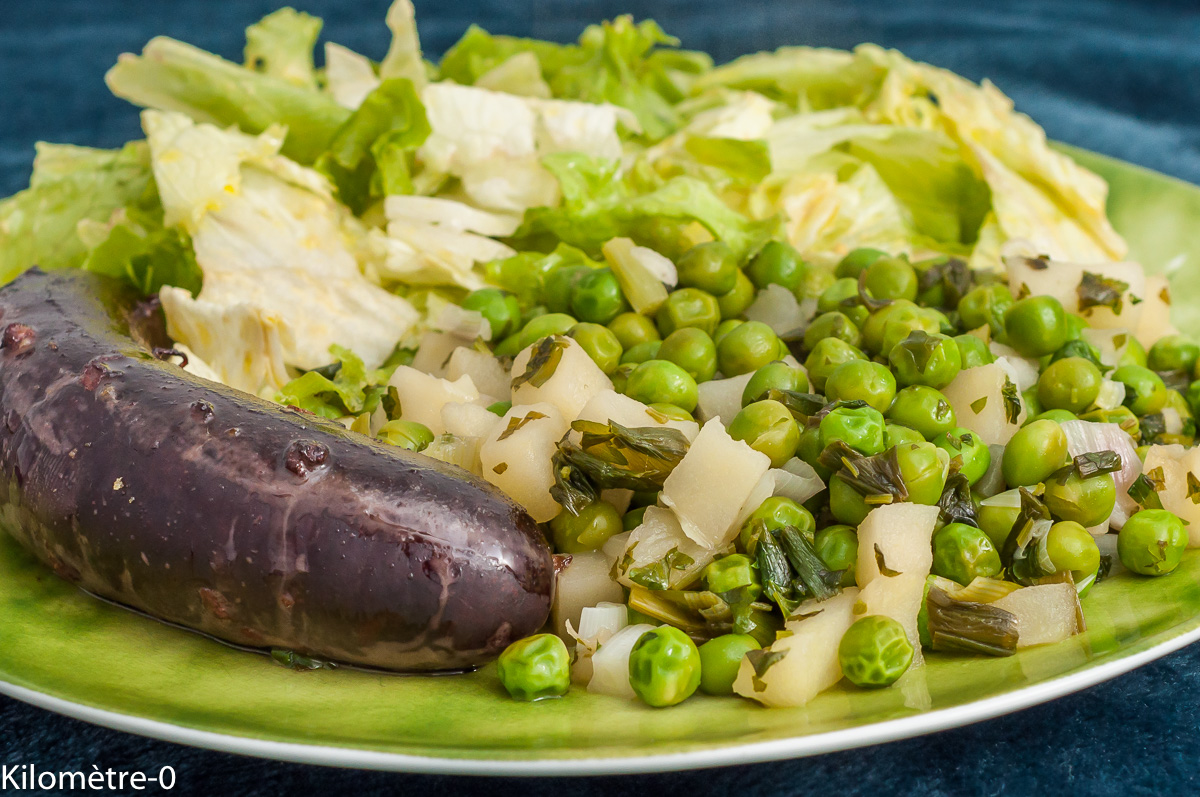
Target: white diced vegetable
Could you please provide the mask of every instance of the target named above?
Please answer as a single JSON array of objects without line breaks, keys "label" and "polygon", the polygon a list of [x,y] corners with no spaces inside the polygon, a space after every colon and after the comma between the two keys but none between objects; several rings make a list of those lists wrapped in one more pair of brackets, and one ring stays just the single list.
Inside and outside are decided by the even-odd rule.
[{"label": "white diced vegetable", "polygon": [[498,359],[489,353],[460,345],[450,354],[445,370],[445,377],[451,380],[455,380],[465,375],[470,376],[474,385],[481,395],[491,397],[497,400],[508,400],[511,392],[510,383],[510,376]]},{"label": "white diced vegetable", "polygon": [[626,513],[631,502],[634,493],[632,490],[619,488],[609,488],[601,491],[600,496],[601,500],[613,505],[621,515]]},{"label": "white diced vegetable", "polygon": [[794,293],[778,284],[769,284],[766,289],[759,291],[754,301],[745,311],[746,320],[762,322],[773,329],[779,336],[794,332],[806,326],[811,317],[806,315]]},{"label": "white diced vegetable", "polygon": [[1125,354],[1133,338],[1128,329],[1124,328],[1102,329],[1084,328],[1081,334],[1083,340],[1097,350],[1102,364],[1108,367],[1116,367]]},{"label": "white diced vegetable", "polygon": [[[603,255],[611,267],[623,294],[636,312],[651,315],[667,300],[667,290],[663,279],[671,275],[663,262],[666,258],[650,249],[638,246],[629,238],[613,238],[602,246]],[[670,264],[669,271],[674,272],[674,265]]]},{"label": "white diced vegetable", "polygon": [[570,560],[556,577],[552,617],[555,633],[569,642],[566,626],[569,621],[576,630],[580,628],[582,614],[586,608],[605,602],[623,602],[624,594],[620,585],[612,579],[610,563],[603,553],[595,551],[570,555]]},{"label": "white diced vegetable", "polygon": [[480,395],[471,378],[465,375],[454,381],[432,376],[410,366],[399,366],[392,376],[388,384],[396,388],[403,420],[418,422],[426,426],[436,435],[444,431],[441,416],[442,407],[449,403],[477,403]]},{"label": "white diced vegetable", "polygon": [[836,684],[842,677],[837,650],[842,637],[857,617],[852,611],[859,598],[859,589],[849,588],[821,604],[810,604],[803,608],[803,612],[819,611],[801,620],[787,622],[786,630],[791,633],[771,645],[767,651],[783,656],[763,659],[758,661],[773,661],[764,671],[756,672],[752,658],[743,659],[734,686],[736,694],[756,700],[768,706],[803,706],[818,694]]},{"label": "white diced vegetable", "polygon": [[511,372],[515,387],[511,390],[513,404],[531,404],[541,402],[553,404],[568,423],[576,419],[589,400],[602,391],[612,390],[612,383],[580,345],[572,339],[564,336],[555,336],[552,341],[558,352],[534,374],[527,374],[527,368],[535,348],[547,344],[542,341],[531,345],[518,354],[514,360]]},{"label": "white diced vegetable", "polygon": [[1162,275],[1147,275],[1140,318],[1135,328],[1135,337],[1147,349],[1164,336],[1176,333],[1177,329],[1171,323],[1170,293],[1167,278]]},{"label": "white diced vegetable", "polygon": [[462,437],[447,432],[437,435],[422,453],[427,456],[462,468],[476,475],[481,475],[481,468],[479,454],[482,442],[481,438],[472,436]]},{"label": "white diced vegetable", "polygon": [[763,502],[775,494],[776,483],[775,470],[771,469],[766,472],[744,500],[730,528],[730,536],[735,535],[753,512],[759,508]]},{"label": "white diced vegetable", "polygon": [[929,573],[932,563],[931,539],[939,513],[939,507],[902,502],[878,507],[872,510],[859,526],[858,535],[859,543],[856,567],[856,580],[860,587],[881,576],[876,549],[889,570],[907,574],[918,574],[923,578]]},{"label": "white diced vegetable", "polygon": [[417,352],[410,366],[420,371],[440,378],[448,376],[446,366],[453,351],[463,345],[463,340],[455,335],[443,332],[429,331],[422,335]]},{"label": "white diced vegetable", "polygon": [[618,580],[627,587],[637,585],[652,589],[676,589],[688,586],[698,578],[701,572],[714,558],[714,552],[688,538],[677,518],[671,511],[658,507],[648,507],[643,517],[643,522],[628,535],[624,551],[618,562]]},{"label": "white diced vegetable", "polygon": [[571,667],[572,681],[586,685],[590,681],[593,674],[592,657],[598,648],[628,624],[628,609],[624,604],[613,602],[601,602],[597,606],[584,608],[581,614],[578,628],[574,636],[577,641],[575,645],[575,659]]},{"label": "white diced vegetable", "polygon": [[588,692],[632,699],[637,698],[629,682],[629,657],[633,647],[642,635],[655,627],[648,624],[629,625],[619,631],[598,649],[592,656],[592,666],[593,672],[587,688]]},{"label": "white diced vegetable", "polygon": [[788,498],[799,503],[803,503],[826,489],[826,485],[812,466],[798,458],[793,457],[779,469],[772,469],[769,473],[774,479],[774,486],[773,495]]},{"label": "white diced vegetable", "polygon": [[1074,586],[1068,583],[1038,585],[1019,589],[994,602],[994,606],[1011,613],[1017,618],[1018,648],[1061,641],[1083,630],[1079,624],[1080,610],[1078,594]]},{"label": "white diced vegetable", "polygon": [[[1009,288],[1017,295],[1047,295],[1058,299],[1067,312],[1083,315],[1093,329],[1124,327],[1136,329],[1143,312],[1146,283],[1144,271],[1139,264],[1130,262],[1107,262],[1083,264],[1019,257],[1010,257],[1004,259],[1009,277]],[[1080,310],[1080,285],[1086,272],[1107,280],[1115,280],[1128,286],[1121,294],[1119,309],[1102,306],[1094,306]]]},{"label": "white diced vegetable", "polygon": [[917,620],[924,598],[926,575],[918,572],[912,572],[889,577],[882,576],[873,579],[862,588],[856,608],[862,609],[857,616],[880,615],[890,617],[902,625],[914,649],[914,666],[923,661],[921,650]]},{"label": "white diced vegetable", "polygon": [[705,424],[685,455],[665,481],[659,501],[674,511],[688,537],[700,544],[713,549],[727,544],[738,531],[734,524],[740,510],[771,465],[768,457],[729,435],[718,420],[710,420]]},{"label": "white diced vegetable", "polygon": [[954,410],[958,425],[972,430],[986,444],[1006,444],[1019,429],[1027,415],[1015,379],[1002,363],[993,363],[963,370],[942,391]]},{"label": "white diced vegetable", "polygon": [[445,431],[459,437],[465,437],[486,438],[501,421],[499,417],[482,406],[475,404],[453,402],[444,405],[441,412],[442,424]]},{"label": "white diced vegetable", "polygon": [[989,344],[989,349],[995,358],[996,362],[1002,364],[1013,380],[1017,385],[1019,391],[1023,391],[1035,385],[1038,381],[1040,370],[1040,364],[1036,359],[1023,357],[1014,349],[998,342],[992,340]]},{"label": "white diced vegetable", "polygon": [[548,492],[555,479],[551,461],[556,449],[556,445],[569,427],[556,406],[546,403],[516,405],[509,410],[485,440],[480,450],[482,476],[526,508],[536,522],[546,522],[554,518],[561,509]]},{"label": "white diced vegetable", "polygon": [[1120,529],[1131,514],[1137,511],[1137,503],[1128,493],[1128,489],[1142,472],[1142,462],[1138,457],[1131,438],[1115,423],[1098,423],[1076,420],[1059,424],[1068,441],[1068,452],[1072,458],[1083,454],[1111,450],[1121,458],[1122,469],[1112,474],[1116,490],[1116,501],[1110,521],[1112,528]]},{"label": "white diced vegetable", "polygon": [[1189,475],[1194,479],[1200,478],[1200,447],[1186,449],[1180,445],[1152,445],[1147,452],[1144,465],[1144,471],[1152,481],[1163,485],[1157,494],[1163,508],[1181,518],[1187,525],[1190,547],[1200,547],[1200,505],[1194,502],[1192,496],[1200,497],[1189,484]]},{"label": "white diced vegetable", "polygon": [[691,421],[672,419],[667,419],[661,414],[652,414],[648,407],[641,402],[612,390],[598,391],[579,412],[578,419],[607,424],[613,421],[628,428],[665,426],[677,429],[690,441],[695,439],[699,431],[699,425]]},{"label": "white diced vegetable", "polygon": [[698,402],[696,416],[701,422],[706,422],[714,418],[721,420],[727,426],[742,408],[742,395],[747,384],[753,376],[753,371],[735,377],[712,380],[698,384]]}]

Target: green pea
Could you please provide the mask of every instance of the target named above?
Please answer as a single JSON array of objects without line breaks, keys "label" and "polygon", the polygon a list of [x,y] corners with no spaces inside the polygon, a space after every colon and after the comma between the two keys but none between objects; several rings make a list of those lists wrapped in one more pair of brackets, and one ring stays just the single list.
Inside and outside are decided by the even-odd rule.
[{"label": "green pea", "polygon": [[896,257],[886,257],[875,260],[865,271],[864,286],[875,298],[885,300],[905,299],[911,301],[916,299],[918,288],[918,280],[915,270],[905,259]]},{"label": "green pea", "polygon": [[891,371],[881,364],[865,360],[853,360],[837,366],[827,377],[824,390],[828,401],[848,401],[861,400],[880,412],[886,412],[896,395],[896,381]]},{"label": "green pea", "polygon": [[625,394],[645,404],[665,403],[675,405],[690,413],[695,410],[698,400],[697,386],[695,380],[678,365],[661,359],[653,359],[639,364],[629,376],[626,385]]},{"label": "green pea", "polygon": [[654,322],[646,316],[633,312],[627,312],[619,315],[608,324],[608,328],[612,331],[620,343],[623,349],[627,350],[638,344],[662,339]]},{"label": "green pea", "polygon": [[575,266],[563,266],[551,272],[545,279],[542,292],[542,302],[549,313],[570,313],[572,294],[577,283],[594,269],[583,265]]},{"label": "green pea", "polygon": [[921,330],[913,332],[891,349],[888,358],[898,382],[906,386],[915,384],[938,388],[948,385],[960,371],[962,366],[961,354],[954,339],[941,334],[929,334]]},{"label": "green pea", "polygon": [[765,525],[768,531],[777,531],[788,527],[797,529],[812,542],[816,524],[812,513],[803,506],[790,499],[780,496],[767,498],[744,522],[739,532],[739,545],[750,557],[755,555],[753,534],[760,520]]},{"label": "green pea", "polygon": [[678,281],[680,286],[697,288],[715,296],[722,296],[735,288],[737,273],[737,259],[732,250],[725,242],[713,241],[699,244],[686,251],[677,263]]},{"label": "green pea", "polygon": [[1066,435],[1057,424],[1048,420],[1040,420],[1025,426],[1018,430],[1005,447],[1002,463],[1002,473],[1007,484],[1012,487],[1033,485],[1043,481],[1060,468],[1069,456]]},{"label": "green pea", "polygon": [[1054,523],[1047,534],[1046,543],[1046,553],[1056,572],[1070,571],[1076,585],[1080,585],[1096,576],[1101,560],[1101,555],[1094,537],[1079,523],[1071,521]]},{"label": "green pea", "polygon": [[[946,282],[936,273],[930,274],[932,270],[947,263],[952,258],[942,255],[914,262],[911,264],[917,275],[919,290],[915,300],[918,304],[928,307],[955,307],[957,299],[954,304],[949,304]],[[957,297],[957,293],[952,294]]]},{"label": "green pea", "polygon": [[[545,337],[556,335],[565,335],[578,323],[576,319],[569,315],[562,313],[550,313],[530,320],[516,335],[517,346],[515,354]],[[495,353],[500,354],[499,347]],[[505,343],[510,339],[505,339]]]},{"label": "green pea", "polygon": [[682,702],[692,695],[700,685],[702,667],[700,655],[696,646],[684,632],[671,626],[660,626],[644,633],[634,645],[629,658],[630,685],[637,696],[648,705],[659,707],[671,706]]},{"label": "green pea", "polygon": [[906,300],[897,300],[871,313],[865,321],[859,325],[862,335],[862,348],[875,354],[881,351],[884,329],[887,323],[893,320],[906,320],[920,315],[923,310],[914,303]]},{"label": "green pea", "polygon": [[781,241],[769,241],[754,258],[746,269],[746,273],[756,288],[763,289],[772,284],[778,284],[792,292],[796,289],[804,275],[805,266],[799,252],[789,244]]},{"label": "green pea", "polygon": [[1029,416],[1024,425],[1031,423],[1038,420],[1049,420],[1060,424],[1067,421],[1078,420],[1078,415],[1067,410],[1055,409],[1053,410],[1046,410],[1035,416]]},{"label": "green pea", "polygon": [[[1081,339],[1073,339],[1068,341],[1051,356],[1050,364],[1066,358],[1083,358],[1098,367],[1103,366],[1097,349]],[[1076,318],[1077,316],[1072,315],[1068,318]]]},{"label": "green pea", "polygon": [[860,329],[870,315],[870,311],[863,305],[860,297],[857,279],[843,278],[835,281],[820,294],[817,307],[818,313],[840,312],[847,316]]},{"label": "green pea", "polygon": [[673,404],[660,402],[647,405],[649,409],[653,410],[666,417],[670,420],[685,421],[694,421],[695,419],[691,413]]},{"label": "green pea", "polygon": [[949,458],[946,453],[929,442],[905,444],[897,447],[896,454],[901,477],[909,494],[909,500],[914,503],[925,505],[936,505],[941,496],[947,479]]},{"label": "green pea", "polygon": [[907,671],[914,657],[914,648],[900,623],[892,618],[881,615],[871,615],[855,621],[842,637],[838,649],[838,659],[843,674],[851,683],[864,688],[877,688],[889,686],[894,683]]},{"label": "green pea", "polygon": [[746,555],[738,553],[725,556],[715,560],[704,569],[703,576],[706,589],[719,594],[745,588],[749,597],[753,600],[761,594],[761,586],[755,561]]},{"label": "green pea", "polygon": [[512,401],[500,401],[492,404],[487,407],[488,411],[500,417],[502,417],[512,408]]},{"label": "green pea", "polygon": [[1005,328],[1009,344],[1025,357],[1038,357],[1051,354],[1065,344],[1068,338],[1067,314],[1059,301],[1052,296],[1029,296],[1014,303],[1005,315]]},{"label": "green pea", "polygon": [[698,383],[712,379],[716,371],[717,363],[716,347],[711,337],[702,330],[695,328],[683,328],[672,333],[663,341],[656,357],[675,363],[682,368]]},{"label": "green pea", "polygon": [[847,445],[863,454],[870,455],[884,451],[884,419],[882,413],[870,406],[864,407],[837,407],[825,415],[819,423],[821,449],[826,448],[836,440],[841,440]]},{"label": "green pea", "polygon": [[962,427],[957,427],[951,431],[934,436],[931,441],[937,447],[947,452],[951,459],[961,457],[961,464],[959,471],[972,486],[983,477],[990,466],[991,460],[990,450],[978,435],[970,430]]},{"label": "green pea", "polygon": [[1099,368],[1089,360],[1081,357],[1069,357],[1050,363],[1040,376],[1037,385],[1037,393],[1040,404],[1046,409],[1063,409],[1077,413],[1089,407],[1096,399],[1102,386],[1103,376]]},{"label": "green pea", "polygon": [[1007,312],[1014,302],[1012,294],[1004,284],[992,283],[973,288],[961,299],[957,307],[962,328],[968,332],[985,326],[989,326],[992,337],[1000,342],[1005,342],[1005,320]]},{"label": "green pea", "polygon": [[835,275],[840,278],[853,278],[856,282],[860,272],[864,270],[880,259],[888,257],[887,253],[875,249],[862,247],[852,250],[836,265]]},{"label": "green pea", "polygon": [[630,362],[619,365],[612,373],[608,375],[613,384],[614,391],[624,394],[626,389],[629,377],[638,364]]},{"label": "green pea", "polygon": [[819,391],[824,391],[827,379],[839,365],[856,360],[863,360],[867,359],[863,352],[851,345],[841,340],[834,338],[825,338],[817,343],[806,359],[804,364],[811,383]]},{"label": "green pea", "polygon": [[1097,526],[1107,520],[1114,508],[1116,497],[1114,478],[1111,474],[1104,473],[1085,478],[1081,478],[1074,467],[1069,466],[1061,469],[1046,479],[1043,499],[1053,515],[1061,520],[1076,522],[1085,527]]},{"label": "green pea", "polygon": [[1080,316],[1073,313],[1068,313],[1067,318],[1068,338],[1068,342],[1075,340],[1081,340],[1083,331],[1091,327],[1086,320]]},{"label": "green pea", "polygon": [[1135,415],[1142,416],[1157,413],[1167,404],[1167,388],[1159,375],[1145,367],[1136,365],[1125,365],[1116,369],[1111,376],[1113,380],[1124,384],[1126,388],[1126,395],[1124,403]]},{"label": "green pea", "polygon": [[1079,420],[1100,423],[1117,423],[1135,442],[1140,440],[1140,421],[1127,406],[1119,406],[1110,410],[1096,409],[1079,415]]},{"label": "green pea", "polygon": [[900,389],[887,413],[888,420],[920,432],[927,440],[941,433],[953,430],[956,426],[955,414],[949,402],[941,392],[933,388],[921,385],[914,385]]},{"label": "green pea", "polygon": [[738,270],[736,274],[734,288],[727,293],[723,294],[717,298],[721,319],[732,319],[742,315],[755,299],[755,286],[742,270]]},{"label": "green pea", "polygon": [[1023,405],[1027,412],[1027,422],[1031,420],[1034,416],[1041,414],[1044,410],[1038,397],[1037,385],[1035,384],[1022,392],[1021,396]]},{"label": "green pea", "polygon": [[822,479],[827,481],[831,472],[819,462],[819,457],[823,450],[820,444],[819,425],[813,425],[802,430],[800,441],[797,451],[796,456],[812,467]]},{"label": "green pea", "polygon": [[844,341],[854,346],[858,346],[861,341],[861,334],[853,322],[842,312],[832,311],[816,317],[804,331],[803,344],[806,349],[811,350],[822,340],[826,338],[836,338]]},{"label": "green pea", "polygon": [[761,648],[754,637],[744,634],[725,634],[709,640],[698,648],[701,666],[700,691],[713,696],[732,695],[735,682],[743,659],[747,653]]},{"label": "green pea", "polygon": [[714,343],[719,345],[728,333],[741,324],[745,323],[745,320],[731,318],[724,320],[719,324],[713,337]]},{"label": "green pea", "polygon": [[421,452],[433,442],[434,437],[430,429],[424,425],[414,421],[392,420],[384,424],[376,433],[376,437],[390,444],[410,451]]},{"label": "green pea", "polygon": [[656,314],[656,322],[660,333],[664,338],[679,329],[695,327],[702,330],[711,337],[714,333],[721,319],[721,315],[717,299],[710,294],[695,288],[682,288],[672,292]]},{"label": "green pea", "polygon": [[533,701],[565,695],[570,687],[570,656],[563,641],[554,634],[545,633],[527,637],[512,643],[501,653],[497,661],[498,674],[502,685],[514,700]]},{"label": "green pea", "polygon": [[1184,395],[1185,400],[1194,417],[1200,410],[1200,380],[1191,382]]},{"label": "green pea", "polygon": [[777,389],[798,392],[807,392],[809,388],[808,379],[803,370],[778,361],[767,364],[756,370],[744,388],[742,396],[742,406],[762,400],[770,389]]},{"label": "green pea", "polygon": [[593,323],[581,323],[576,325],[568,332],[568,336],[576,340],[601,370],[606,374],[612,373],[620,363],[623,352],[622,346],[616,337],[607,327]]},{"label": "green pea", "polygon": [[634,491],[631,501],[631,506],[639,508],[644,508],[656,505],[659,497],[659,491],[654,489],[642,491]]},{"label": "green pea", "polygon": [[747,405],[735,415],[728,428],[728,432],[734,439],[744,441],[753,449],[768,456],[773,467],[779,468],[795,455],[800,439],[800,430],[795,419],[784,405],[778,401],[764,400]]},{"label": "green pea", "polygon": [[642,506],[635,509],[628,510],[622,518],[622,527],[623,531],[632,531],[643,523],[647,506]]},{"label": "green pea", "polygon": [[855,527],[861,524],[871,510],[860,493],[844,481],[840,475],[834,474],[828,482],[829,502],[830,511],[839,523]]},{"label": "green pea", "polygon": [[953,339],[959,348],[963,369],[978,367],[995,362],[995,358],[984,341],[978,337],[968,334],[954,336]]},{"label": "green pea", "polygon": [[620,358],[620,364],[631,364],[636,365],[659,358],[659,352],[662,345],[662,341],[656,340],[637,344],[625,351]]},{"label": "green pea", "polygon": [[629,308],[616,277],[610,268],[593,269],[585,274],[573,285],[571,296],[571,314],[582,321],[599,324],[607,324]]},{"label": "green pea", "polygon": [[[941,319],[927,308],[918,308],[918,312],[911,314],[902,314],[889,320],[884,325],[880,342],[879,354],[884,356],[890,355],[891,351],[911,336],[922,334],[929,336],[940,335],[942,327]],[[961,368],[961,355],[959,355],[959,365]]]},{"label": "green pea", "polygon": [[730,330],[717,345],[718,367],[722,374],[727,377],[736,376],[754,371],[779,358],[779,343],[777,335],[768,325],[755,321],[748,321]]},{"label": "green pea", "polygon": [[1122,563],[1133,572],[1150,576],[1163,575],[1172,571],[1177,567],[1188,544],[1188,534],[1180,518],[1166,510],[1149,509],[1136,512],[1120,530],[1118,538],[1118,555]]},{"label": "green pea", "polygon": [[521,313],[520,306],[516,297],[497,288],[484,288],[470,292],[463,300],[462,307],[467,310],[479,312],[488,322],[491,330],[491,339],[498,341],[517,331],[520,324]]},{"label": "green pea", "polygon": [[1148,353],[1147,362],[1148,367],[1155,371],[1182,371],[1190,374],[1200,358],[1200,346],[1191,336],[1183,334],[1171,334],[1161,338],[1152,345]]},{"label": "green pea", "polygon": [[611,504],[606,501],[598,500],[580,509],[578,517],[563,509],[549,524],[556,551],[560,553],[580,553],[598,550],[610,537],[623,531],[622,518],[621,513]]},{"label": "green pea", "polygon": [[980,529],[966,524],[956,522],[947,524],[936,532],[933,538],[933,560],[932,573],[953,580],[965,586],[977,577],[993,578],[1000,573],[1002,566],[1000,557],[993,543],[986,533]]},{"label": "green pea", "polygon": [[1144,367],[1148,367],[1148,354],[1145,349],[1137,339],[1132,336],[1126,336],[1125,346],[1119,348],[1118,367],[1126,365],[1136,365]]},{"label": "green pea", "polygon": [[832,525],[818,531],[815,536],[814,548],[828,569],[833,572],[842,571],[841,586],[852,586],[855,582],[855,572],[858,549],[858,537],[854,529],[845,525]]},{"label": "green pea", "polygon": [[907,443],[918,443],[925,442],[925,438],[920,432],[898,424],[890,423],[885,423],[885,450]]},{"label": "green pea", "polygon": [[1002,550],[1021,510],[1017,507],[980,504],[978,511],[978,520],[981,528],[988,536],[997,550]]}]

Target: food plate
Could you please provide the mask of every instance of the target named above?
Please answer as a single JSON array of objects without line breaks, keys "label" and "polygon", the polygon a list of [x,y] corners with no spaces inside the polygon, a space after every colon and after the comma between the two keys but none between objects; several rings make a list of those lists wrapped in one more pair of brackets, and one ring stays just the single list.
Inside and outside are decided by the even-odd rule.
[{"label": "food plate", "polygon": [[[549,775],[651,772],[782,759],[848,748],[921,734],[992,717],[1064,695],[1127,671],[1200,638],[1200,552],[1189,552],[1178,570],[1151,583],[1125,572],[1096,587],[1086,601],[1088,632],[1055,645],[1026,649],[1011,658],[985,659],[932,654],[925,668],[908,674],[895,689],[869,692],[838,686],[799,709],[765,709],[738,698],[696,698],[668,712],[577,689],[563,699],[530,704],[505,699],[493,667],[462,677],[395,676],[347,669],[294,672],[279,667],[267,657],[240,651],[90,598],[54,576],[6,537],[0,537],[0,692],[64,714],[133,733],[220,750],[309,763],[450,774]],[[1175,321],[1183,328],[1200,334],[1200,239],[1190,234],[1200,220],[1200,188],[1095,154],[1069,148],[1068,152],[1111,182],[1110,217],[1146,270],[1172,273]]]}]

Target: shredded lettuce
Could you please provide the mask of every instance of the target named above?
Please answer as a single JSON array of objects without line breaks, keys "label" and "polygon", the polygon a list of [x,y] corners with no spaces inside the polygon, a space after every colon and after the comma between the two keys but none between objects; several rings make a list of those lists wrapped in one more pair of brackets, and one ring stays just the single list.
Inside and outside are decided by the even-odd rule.
[{"label": "shredded lettuce", "polygon": [[286,7],[267,16],[246,30],[245,67],[261,73],[279,78],[298,86],[311,88],[316,86],[316,73],[313,60],[313,52],[323,23],[320,18]]},{"label": "shredded lettuce", "polygon": [[387,391],[386,384],[391,375],[392,368],[367,369],[361,359],[348,349],[335,345],[329,349],[336,361],[329,366],[307,372],[284,385],[276,398],[278,402],[303,409],[331,419],[373,411]]}]

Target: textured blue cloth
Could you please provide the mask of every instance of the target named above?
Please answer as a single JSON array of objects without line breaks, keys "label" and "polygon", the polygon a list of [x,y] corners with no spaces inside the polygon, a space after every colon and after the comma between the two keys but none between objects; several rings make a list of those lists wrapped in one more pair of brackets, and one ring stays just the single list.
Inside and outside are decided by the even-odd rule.
[{"label": "textured blue cloth", "polygon": [[[592,779],[580,782],[464,779],[346,771],[267,762],[159,743],[86,725],[0,697],[0,764],[34,763],[43,768],[87,770],[91,765],[149,772],[170,763],[180,776],[175,792],[220,795],[297,793],[541,795],[545,794],[666,795],[731,794],[769,797],[805,793],[848,795],[1050,793],[1134,795],[1196,792],[1200,738],[1200,648],[1190,648],[1106,684],[1015,715],[919,739],[791,762],[660,776]],[[750,51],[794,43],[847,47],[868,39],[978,79],[991,78],[1056,138],[1134,162],[1200,183],[1200,12],[1197,2],[1090,0],[937,3],[926,0],[625,0],[416,0],[425,51],[440,54],[472,21],[496,32],[571,40],[586,23],[627,11],[657,19],[689,47],[706,49],[720,61]],[[106,93],[101,76],[121,51],[137,51],[152,34],[172,35],[229,57],[240,57],[243,28],[283,0],[3,0],[0,14],[0,196],[25,187],[36,139],[111,147],[139,135],[135,111]],[[386,50],[385,0],[296,0],[295,5],[326,18],[325,36],[377,58]]]}]

